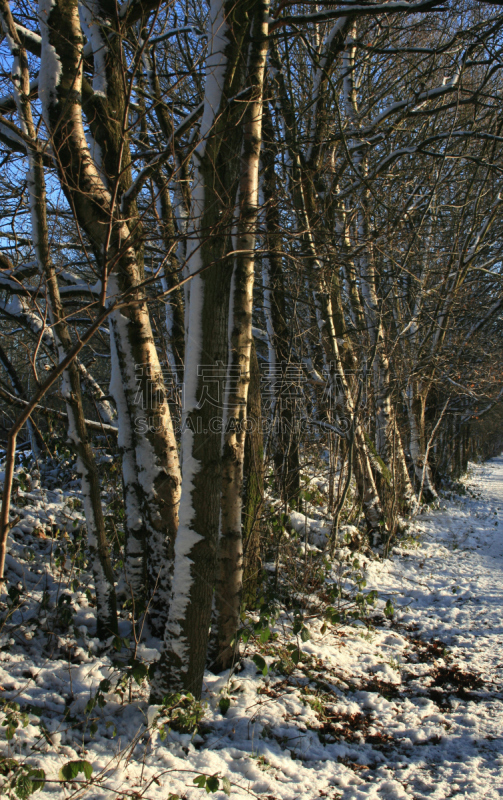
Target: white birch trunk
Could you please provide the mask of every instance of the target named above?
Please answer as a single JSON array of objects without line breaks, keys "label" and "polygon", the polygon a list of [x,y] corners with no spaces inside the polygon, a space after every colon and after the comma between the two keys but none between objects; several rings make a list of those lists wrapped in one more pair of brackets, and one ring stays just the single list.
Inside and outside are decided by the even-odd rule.
[{"label": "white birch trunk", "polygon": [[252,321],[256,231],[258,219],[259,191],[258,182],[262,134],[263,90],[267,48],[269,0],[263,0],[258,6],[251,34],[254,43],[251,49],[249,71],[254,97],[250,100],[244,119],[244,136],[238,204],[237,234],[235,238],[237,255],[234,269],[229,317],[229,360],[226,393],[226,411],[223,441],[221,519],[214,607],[214,627],[213,648],[214,668],[219,671],[232,666],[236,648],[235,643],[239,625],[243,571],[242,502],[248,391],[250,379],[250,356],[252,344]]},{"label": "white birch trunk", "polygon": [[[244,57],[240,37],[250,27],[250,9],[257,4],[256,0],[240,3],[238,7],[228,0],[212,0],[210,7],[204,107],[200,131],[201,143],[196,149],[192,195],[192,212],[188,235],[187,261],[193,278],[191,282],[185,367],[185,405],[182,427],[182,462],[183,484],[180,512],[180,525],[175,547],[173,595],[160,663],[152,685],[152,699],[160,698],[168,691],[190,691],[196,696],[200,696],[207,650],[216,562],[220,509],[223,412],[206,401],[205,366],[214,376],[213,387],[223,393],[227,371],[229,298],[233,259],[226,258],[232,246],[230,226],[234,212],[242,137],[242,128],[228,116],[233,111],[226,98],[226,91],[236,93],[242,88]],[[227,16],[232,10],[233,22],[231,29]]]}]

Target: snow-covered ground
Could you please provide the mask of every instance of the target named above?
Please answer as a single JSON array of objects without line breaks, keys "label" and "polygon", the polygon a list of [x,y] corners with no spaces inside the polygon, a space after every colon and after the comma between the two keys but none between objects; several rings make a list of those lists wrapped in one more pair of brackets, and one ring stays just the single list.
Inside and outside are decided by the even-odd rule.
[{"label": "snow-covered ground", "polygon": [[[415,520],[408,539],[387,560],[366,562],[366,593],[376,588],[379,594],[370,631],[366,625],[323,627],[323,619],[306,611],[306,622],[312,638],[300,643],[304,659],[295,667],[286,648],[294,639],[285,623],[276,626],[277,638],[262,644],[249,642],[240,673],[206,676],[204,701],[207,705],[200,732],[196,736],[150,725],[158,710],[147,707],[148,688],[132,684],[132,703],[127,686],[123,697],[111,691],[121,675],[112,654],[99,655],[93,635],[94,615],[84,586],[68,585],[70,563],[57,564],[53,540],[37,537],[37,519],[68,519],[69,530],[79,515],[62,495],[28,492],[23,521],[13,533],[8,568],[26,585],[26,602],[0,630],[0,684],[3,701],[15,701],[27,714],[8,741],[2,733],[2,754],[44,769],[48,780],[43,792],[61,797],[124,798],[168,798],[173,794],[193,800],[207,795],[193,781],[200,775],[227,777],[233,798],[260,797],[264,800],[410,798],[498,798],[503,796],[503,700],[501,680],[503,662],[503,462],[503,457],[473,468],[465,483],[468,493]],[[69,761],[88,760],[94,768],[90,782],[82,773],[65,786],[59,782],[59,770]],[[54,608],[71,608],[74,630],[65,636],[54,621]],[[154,659],[154,642],[141,643],[136,654],[140,663]],[[102,707],[85,707],[105,679]],[[51,562],[65,575],[66,589],[48,575]],[[263,677],[251,657],[259,652],[271,668]],[[392,619],[381,613],[388,599],[395,610]],[[230,701],[225,716],[221,711],[223,696]],[[69,599],[60,603],[63,591]]]}]

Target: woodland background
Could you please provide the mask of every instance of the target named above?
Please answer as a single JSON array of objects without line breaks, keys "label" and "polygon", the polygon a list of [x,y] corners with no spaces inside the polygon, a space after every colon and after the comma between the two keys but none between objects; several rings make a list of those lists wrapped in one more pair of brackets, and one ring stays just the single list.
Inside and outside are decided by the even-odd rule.
[{"label": "woodland background", "polygon": [[[264,565],[290,559],[295,513],[319,519],[327,559],[343,539],[354,548],[385,558],[408,517],[455,485],[470,460],[489,458],[502,448],[502,90],[503,16],[499,3],[471,2],[299,3],[262,0],[126,0],[0,1],[2,28],[0,122],[0,408],[5,457],[0,546],[2,576],[8,535],[18,520],[9,499],[20,477],[13,453],[25,443],[31,452],[30,476],[47,488],[81,486],[85,521],[85,557],[92,572],[99,634],[104,643],[117,636],[121,617],[163,639],[161,658],[150,675],[152,701],[178,690],[199,697],[206,663],[218,672],[235,662],[243,608],[253,609],[263,593]],[[313,474],[321,481],[322,497],[311,482]]]}]

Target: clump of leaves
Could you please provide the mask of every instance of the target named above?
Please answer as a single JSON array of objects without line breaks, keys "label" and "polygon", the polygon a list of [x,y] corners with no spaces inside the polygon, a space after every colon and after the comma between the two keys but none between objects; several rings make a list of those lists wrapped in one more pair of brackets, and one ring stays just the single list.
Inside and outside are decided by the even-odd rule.
[{"label": "clump of leaves", "polygon": [[43,789],[45,784],[45,773],[43,769],[39,769],[27,764],[23,764],[12,758],[0,758],[0,776],[5,778],[2,786],[0,786],[0,794],[4,794],[10,798],[14,797],[20,800],[26,800],[36,791]]},{"label": "clump of leaves", "polygon": [[29,722],[29,718],[27,713],[21,710],[21,709],[18,703],[8,701],[0,700],[0,709],[4,712],[5,716],[1,726],[5,728],[6,737],[8,741],[12,740],[16,731],[20,724],[25,728]]},{"label": "clump of leaves", "polygon": [[256,613],[248,614],[244,612],[241,617],[244,626],[238,631],[237,640],[242,640],[245,645],[251,640],[257,643],[264,644],[277,636],[270,631],[279,616],[280,611],[277,604],[277,598],[266,600],[268,599],[261,597],[257,603],[257,609],[259,612],[259,620],[256,619]]},{"label": "clump of leaves", "polygon": [[[348,624],[357,620],[362,621],[369,629],[372,627],[370,613],[376,602],[378,595],[376,590],[364,591],[367,584],[365,576],[365,569],[357,558],[351,556],[342,558],[339,563],[337,581],[325,587],[319,598],[330,604],[325,611],[325,619],[333,625]],[[326,622],[322,628],[322,635],[326,630]]]},{"label": "clump of leaves", "polygon": [[68,630],[73,623],[73,617],[74,611],[72,607],[72,599],[70,595],[66,594],[63,594],[59,597],[56,614],[56,621],[59,627],[64,630]]},{"label": "clump of leaves", "polygon": [[[195,734],[198,730],[205,713],[206,705],[196,700],[191,693],[183,694],[177,693],[168,695],[163,698],[161,716],[168,719],[169,728],[178,732]],[[163,739],[164,726],[162,726],[160,732]]]},{"label": "clump of leaves", "polygon": [[109,679],[104,679],[99,683],[98,689],[96,693],[87,703],[85,709],[85,713],[88,714],[92,712],[97,705],[101,708],[105,707],[106,703],[105,695],[109,692],[111,687],[111,683]]},{"label": "clump of leaves", "polygon": [[229,779],[225,776],[222,777],[217,774],[212,775],[200,774],[193,781],[194,784],[200,788],[204,788],[207,793],[214,793],[221,789],[225,794],[230,795],[231,791],[231,785]]},{"label": "clump of leaves", "polygon": [[301,690],[301,695],[300,699],[302,703],[310,706],[320,719],[326,719],[326,712],[324,702],[331,699],[330,697],[312,690],[307,686]]},{"label": "clump of leaves", "polygon": [[225,716],[230,706],[230,698],[225,695],[220,698],[218,705],[220,711],[223,716]]},{"label": "clump of leaves", "polygon": [[393,617],[395,612],[394,613],[394,608],[390,600],[388,598],[384,611],[385,616],[389,619]]},{"label": "clump of leaves", "polygon": [[2,610],[6,612],[0,616],[0,629],[7,621],[21,606],[23,602],[23,588],[20,582],[16,585],[10,585],[8,589],[8,593],[5,599],[5,604],[2,603]]},{"label": "clump of leaves", "polygon": [[432,674],[434,678],[432,686],[438,686],[452,688],[457,696],[464,698],[471,697],[468,690],[479,689],[483,686],[484,682],[480,674],[461,669],[457,664],[442,666],[436,666]]},{"label": "clump of leaves", "polygon": [[114,692],[120,696],[122,702],[128,689],[129,689],[129,700],[131,703],[132,695],[132,689],[133,681],[140,687],[148,674],[148,669],[144,663],[132,657],[121,669],[121,674],[115,686]]},{"label": "clump of leaves", "polygon": [[92,765],[87,760],[74,760],[66,763],[60,770],[59,774],[60,780],[65,782],[74,780],[81,772],[87,781],[91,778],[93,771]]}]

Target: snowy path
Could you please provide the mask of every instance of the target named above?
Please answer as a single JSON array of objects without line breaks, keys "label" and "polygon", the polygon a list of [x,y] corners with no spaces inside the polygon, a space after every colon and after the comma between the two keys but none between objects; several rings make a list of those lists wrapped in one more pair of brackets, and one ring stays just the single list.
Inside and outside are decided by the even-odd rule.
[{"label": "snowy path", "polygon": [[[441,640],[449,652],[450,664],[456,664],[463,671],[480,674],[483,684],[478,692],[467,691],[467,699],[451,693],[444,708],[443,698],[432,696],[437,708],[425,706],[419,723],[417,709],[421,694],[412,700],[412,708],[405,702],[388,729],[394,735],[403,735],[402,720],[410,725],[416,745],[403,750],[403,764],[393,769],[394,776],[407,786],[407,793],[414,797],[451,798],[471,797],[490,798],[503,797],[503,698],[502,691],[503,655],[503,457],[476,468],[466,484],[476,497],[448,504],[448,510],[421,517],[414,527],[421,534],[422,545],[417,551],[401,551],[383,570],[375,569],[375,582],[383,595],[388,591],[397,605],[410,607],[398,614],[400,625],[407,624],[416,635],[426,642]],[[423,692],[429,680],[409,681],[406,670],[412,665],[407,665],[402,673],[402,684],[409,690],[416,684]],[[368,796],[356,791],[343,796],[352,797]]]},{"label": "snowy path", "polygon": [[[59,657],[48,658],[44,624],[38,626],[41,606],[30,600],[23,612],[24,621],[0,649],[0,685],[5,697],[40,710],[25,728],[19,728],[7,752],[42,767],[53,781],[43,791],[61,799],[69,794],[57,782],[58,771],[67,761],[84,758],[94,765],[94,783],[84,791],[84,797],[167,800],[172,793],[189,800],[199,800],[208,795],[192,783],[198,773],[229,777],[233,799],[257,796],[266,800],[373,800],[503,798],[503,698],[501,681],[503,665],[503,462],[503,457],[476,468],[465,482],[469,494],[444,503],[444,509],[417,518],[410,538],[387,562],[373,561],[367,565],[365,591],[378,590],[380,611],[370,633],[365,626],[322,630],[322,619],[310,621],[311,639],[302,645],[304,659],[295,669],[286,648],[292,637],[280,638],[259,647],[271,670],[266,678],[257,672],[250,646],[243,670],[231,678],[207,674],[205,690],[206,711],[202,736],[169,732],[166,739],[147,729],[147,687],[135,688],[136,704],[123,703],[112,691],[106,695],[106,705],[93,711],[94,734],[83,720],[86,704],[102,679],[118,677],[109,656],[96,656],[92,638],[93,612],[82,591],[72,593],[76,621],[83,638],[70,665],[63,649]],[[28,574],[21,543],[12,545],[10,563],[18,575]],[[381,611],[389,598],[396,610],[392,621],[385,619]],[[218,708],[223,692],[231,704],[224,717]],[[147,660],[154,652],[142,644],[138,656]],[[50,736],[41,736],[39,713]],[[0,742],[2,753],[7,753],[6,741]]]}]

